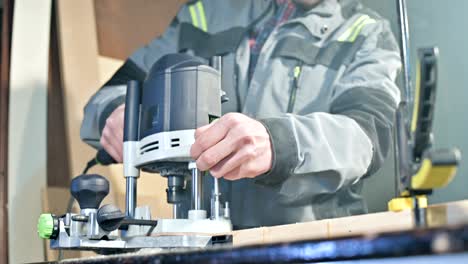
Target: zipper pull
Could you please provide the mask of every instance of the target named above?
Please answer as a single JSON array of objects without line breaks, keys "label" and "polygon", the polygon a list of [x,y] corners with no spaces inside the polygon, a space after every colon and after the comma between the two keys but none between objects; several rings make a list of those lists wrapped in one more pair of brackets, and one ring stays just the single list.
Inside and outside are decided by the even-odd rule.
[{"label": "zipper pull", "polygon": [[294,85],[297,89],[298,85],[298,81],[302,70],[302,65],[299,65],[295,66],[293,75],[294,77]]},{"label": "zipper pull", "polygon": [[292,113],[294,106],[296,98],[296,94],[298,87],[298,82],[302,69],[302,64],[298,64],[300,65],[295,66],[293,72],[293,86],[291,89],[291,91],[288,105],[287,112],[288,113]]}]

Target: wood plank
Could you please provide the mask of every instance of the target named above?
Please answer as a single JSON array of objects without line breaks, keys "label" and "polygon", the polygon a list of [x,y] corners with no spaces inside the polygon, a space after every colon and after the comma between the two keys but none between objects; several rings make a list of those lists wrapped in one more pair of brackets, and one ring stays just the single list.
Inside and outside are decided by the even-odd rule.
[{"label": "wood plank", "polygon": [[321,220],[323,221],[318,221],[303,223],[297,223],[293,224],[268,227],[262,227],[250,229],[233,231],[232,233],[233,237],[233,244],[236,246],[283,242],[288,242],[306,239],[314,239],[329,238],[329,220]]},{"label": "wood plank", "polygon": [[[411,211],[403,211],[401,212],[385,212],[331,219],[294,224],[241,230],[233,232],[233,245],[239,246],[280,242],[288,242],[309,239],[328,239],[346,236],[365,235],[373,235],[378,233],[393,232],[408,230],[413,228],[413,215]],[[468,200],[464,200],[450,203],[431,205],[427,210],[428,220],[428,227],[434,227],[451,226],[464,224],[468,224]]]},{"label": "wood plank", "polygon": [[11,55],[10,86],[8,168],[9,181],[8,198],[9,222],[14,224],[9,225],[9,262],[14,263],[22,263],[43,260],[42,240],[36,234],[37,217],[41,211],[41,190],[46,184],[46,147],[47,89],[51,4],[51,0],[16,0],[14,8]]},{"label": "wood plank", "polygon": [[330,233],[329,223],[326,221],[314,221],[316,222],[303,223],[299,223],[287,225],[279,226],[275,226],[265,229],[264,236],[264,241],[268,241],[269,243],[286,242],[308,239],[318,239],[330,236],[329,231]]},{"label": "wood plank", "polygon": [[431,206],[431,210],[428,210],[427,217],[428,223],[432,227],[440,227],[450,225],[450,226],[459,225],[467,223],[468,219],[468,203],[464,201],[456,201],[442,204],[438,204]]},{"label": "wood plank", "polygon": [[0,227],[2,227],[0,231],[0,263],[8,263],[8,188],[8,120],[9,98],[9,85],[10,63],[11,34],[12,28],[12,19],[14,0],[4,0],[1,12],[1,21],[0,60]]},{"label": "wood plank", "polygon": [[385,232],[399,231],[411,229],[413,226],[412,212],[408,211],[397,212],[387,212],[368,214],[342,218],[332,219],[329,220],[329,238],[356,235],[371,234]]},{"label": "wood plank", "polygon": [[63,90],[59,57],[57,24],[55,11],[56,5],[54,1],[53,5],[51,25],[51,36],[49,62],[49,76],[47,112],[47,185],[50,186],[57,186],[68,187],[71,173],[69,165],[68,147],[66,137],[65,116],[64,111],[65,109],[63,95]]}]

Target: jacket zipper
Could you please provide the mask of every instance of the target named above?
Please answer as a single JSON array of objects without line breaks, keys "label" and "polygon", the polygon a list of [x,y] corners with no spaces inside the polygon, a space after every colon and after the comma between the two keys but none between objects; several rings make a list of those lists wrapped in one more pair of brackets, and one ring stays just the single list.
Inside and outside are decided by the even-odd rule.
[{"label": "jacket zipper", "polygon": [[302,62],[294,67],[293,74],[293,84],[291,89],[289,101],[287,111],[287,113],[292,113],[293,111],[296,99],[296,95],[299,84],[298,84],[302,69]]},{"label": "jacket zipper", "polygon": [[[237,100],[237,104],[236,106],[239,112],[242,112],[243,108],[241,105],[241,99],[238,80],[239,68],[237,62],[237,54],[239,45],[234,53],[234,66],[235,74],[234,72],[236,98]],[[244,36],[245,38],[245,34],[250,34],[250,32],[253,28],[256,25],[264,19],[274,6],[274,2],[272,1],[271,1],[265,10],[247,26],[245,33],[244,31]],[[250,84],[251,83],[246,84],[249,86]]]}]

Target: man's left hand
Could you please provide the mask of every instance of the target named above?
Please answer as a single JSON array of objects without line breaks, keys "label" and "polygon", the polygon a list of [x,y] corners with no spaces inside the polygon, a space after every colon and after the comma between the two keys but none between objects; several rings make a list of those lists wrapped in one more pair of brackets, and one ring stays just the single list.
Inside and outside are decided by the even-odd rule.
[{"label": "man's left hand", "polygon": [[197,168],[203,171],[209,171],[214,177],[218,178],[222,177],[229,180],[237,180],[243,178],[253,178],[269,171],[272,165],[272,150],[270,137],[267,130],[262,123],[245,115],[238,113],[229,113],[209,125],[198,128],[195,132],[195,142],[191,148],[191,157],[196,160]]}]

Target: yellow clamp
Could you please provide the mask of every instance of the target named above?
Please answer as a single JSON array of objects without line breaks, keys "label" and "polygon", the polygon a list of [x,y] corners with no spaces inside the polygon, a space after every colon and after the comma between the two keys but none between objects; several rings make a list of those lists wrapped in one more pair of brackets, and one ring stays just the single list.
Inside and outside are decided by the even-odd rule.
[{"label": "yellow clamp", "polygon": [[[388,202],[388,210],[390,211],[397,212],[414,208],[414,198],[412,197],[398,197],[393,199]],[[420,208],[427,208],[428,203],[427,200],[427,196],[423,195],[419,196],[416,196],[416,200],[417,198]]]},{"label": "yellow clamp", "polygon": [[417,190],[426,190],[444,187],[449,184],[455,175],[457,170],[457,164],[438,165],[434,166],[432,161],[429,159],[424,159],[418,172],[412,177],[411,182],[411,188]]}]

